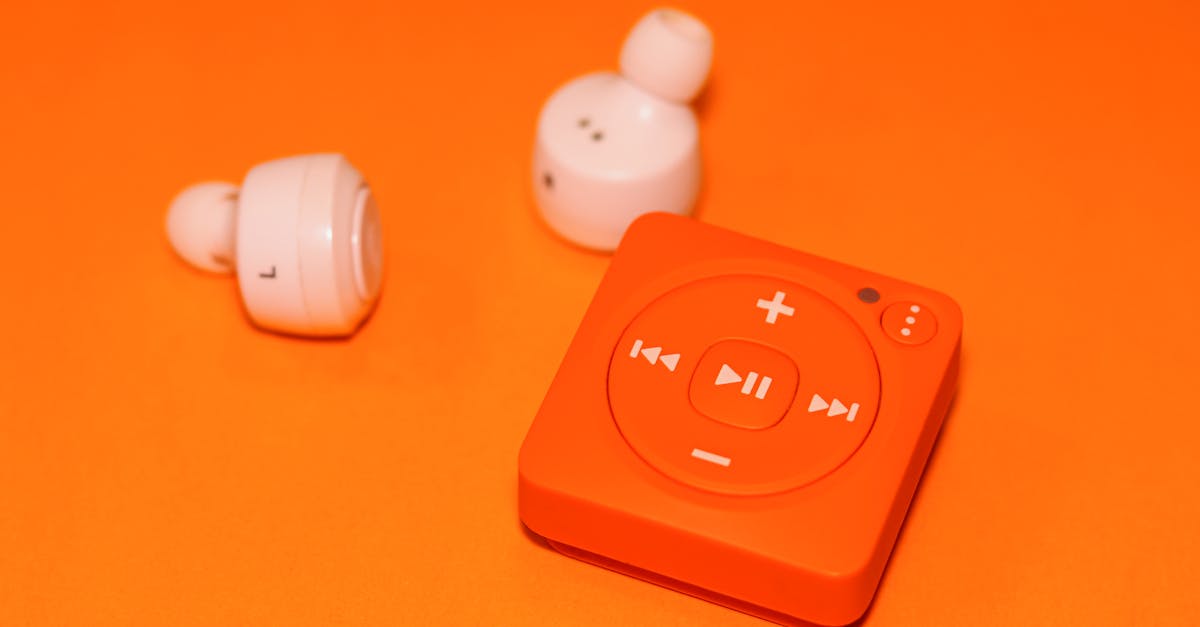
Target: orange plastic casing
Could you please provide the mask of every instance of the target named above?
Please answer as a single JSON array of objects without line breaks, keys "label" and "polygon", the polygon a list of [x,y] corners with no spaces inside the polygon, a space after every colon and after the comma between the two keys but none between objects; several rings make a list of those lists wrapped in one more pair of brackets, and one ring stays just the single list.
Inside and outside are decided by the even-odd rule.
[{"label": "orange plastic casing", "polygon": [[637,220],[625,235],[523,443],[519,457],[519,514],[525,525],[563,553],[774,621],[842,625],[860,618],[869,606],[955,389],[962,324],[960,307],[941,293],[675,216],[651,214]]}]

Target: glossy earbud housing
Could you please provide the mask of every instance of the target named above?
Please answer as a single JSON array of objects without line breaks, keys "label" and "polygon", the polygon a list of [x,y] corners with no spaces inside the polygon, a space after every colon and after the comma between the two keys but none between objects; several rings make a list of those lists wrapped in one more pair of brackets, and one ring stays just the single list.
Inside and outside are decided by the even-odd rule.
[{"label": "glossy earbud housing", "polygon": [[535,200],[546,223],[562,237],[584,247],[604,251],[614,250],[628,226],[639,216],[651,212],[691,214],[701,183],[700,141],[697,119],[689,103],[703,88],[712,59],[712,37],[707,27],[693,16],[673,9],[656,9],[640,19],[627,37],[620,56],[621,73],[597,72],[575,79],[557,90],[544,105],[538,119],[532,173]]},{"label": "glossy earbud housing", "polygon": [[204,183],[184,190],[172,203],[167,220],[168,236],[179,255],[199,268],[219,272],[235,272],[246,311],[256,325],[269,330],[301,336],[334,337],[352,334],[372,310],[381,289],[383,266],[382,236],[378,206],[364,177],[340,154],[316,154],[285,158],[263,163],[250,170],[239,188],[226,183]]}]

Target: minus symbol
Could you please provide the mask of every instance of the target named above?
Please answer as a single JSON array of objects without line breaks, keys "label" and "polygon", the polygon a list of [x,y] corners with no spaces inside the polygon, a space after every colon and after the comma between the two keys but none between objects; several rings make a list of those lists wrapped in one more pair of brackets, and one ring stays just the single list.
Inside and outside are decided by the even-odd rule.
[{"label": "minus symbol", "polygon": [[718,455],[698,448],[694,448],[691,453],[693,457],[716,464],[727,468],[731,462],[730,458]]}]

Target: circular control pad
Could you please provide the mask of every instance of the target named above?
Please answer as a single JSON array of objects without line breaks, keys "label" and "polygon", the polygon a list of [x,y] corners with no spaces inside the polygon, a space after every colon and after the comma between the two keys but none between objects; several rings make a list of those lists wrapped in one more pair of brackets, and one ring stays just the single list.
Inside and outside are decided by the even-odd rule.
[{"label": "circular control pad", "polygon": [[873,350],[856,323],[832,301],[799,284],[765,276],[733,275],[693,281],[662,295],[639,313],[625,330],[613,352],[609,368],[608,395],[616,425],[635,452],[658,471],[682,483],[720,494],[755,495],[776,493],[807,485],[837,468],[859,447],[873,424],[879,405],[879,374]]}]

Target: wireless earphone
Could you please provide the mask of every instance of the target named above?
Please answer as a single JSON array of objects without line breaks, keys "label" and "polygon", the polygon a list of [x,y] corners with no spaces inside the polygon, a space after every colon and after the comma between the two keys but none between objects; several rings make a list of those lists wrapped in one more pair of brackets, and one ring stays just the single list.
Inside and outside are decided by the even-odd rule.
[{"label": "wireless earphone", "polygon": [[183,190],[170,204],[166,222],[168,238],[176,252],[193,266],[216,273],[236,273],[245,308],[256,325],[269,330],[298,335],[324,337],[351,335],[370,312],[378,297],[382,278],[382,241],[379,212],[371,192],[361,174],[340,154],[313,154],[280,159],[257,165],[246,176],[241,187],[221,182],[200,183]]},{"label": "wireless earphone", "polygon": [[620,74],[605,72],[589,74],[569,82],[550,97],[539,115],[532,173],[536,201],[546,222],[561,236],[584,247],[608,251],[616,247],[627,227],[639,216],[653,211],[689,215],[698,194],[701,178],[698,125],[689,103],[700,92],[707,78],[712,58],[712,35],[706,26],[696,18],[674,9],[657,9],[644,16],[627,35],[620,56]]}]

